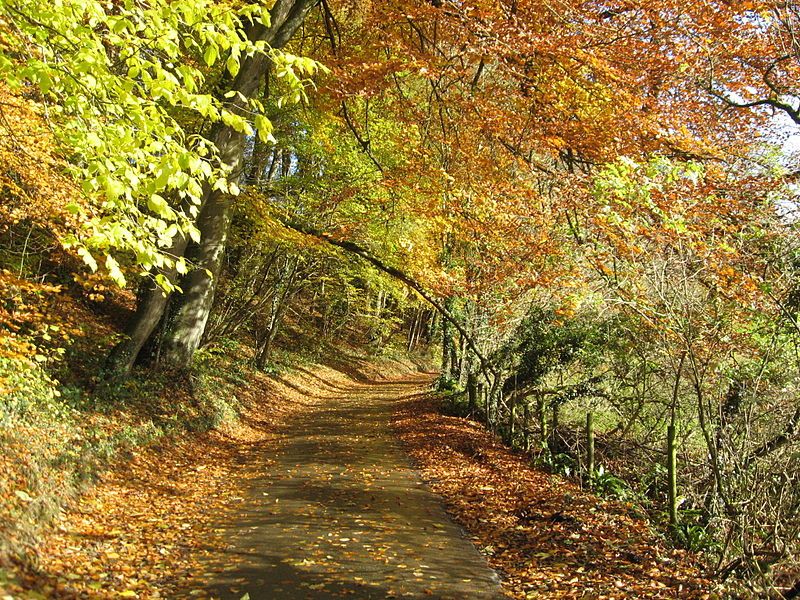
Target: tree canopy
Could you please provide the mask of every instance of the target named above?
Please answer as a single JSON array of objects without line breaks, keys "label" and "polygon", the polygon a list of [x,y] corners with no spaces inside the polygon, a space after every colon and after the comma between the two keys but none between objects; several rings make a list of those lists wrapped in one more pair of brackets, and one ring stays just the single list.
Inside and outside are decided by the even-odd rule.
[{"label": "tree canopy", "polygon": [[[670,523],[676,538],[714,554],[719,574],[747,573],[767,590],[798,565],[798,527],[798,361],[796,159],[781,146],[800,124],[798,9],[786,2],[607,2],[516,0],[362,0],[190,1],[0,0],[0,154],[5,164],[0,215],[10,255],[23,257],[0,274],[0,289],[17,299],[54,290],[56,276],[24,267],[32,231],[40,254],[54,262],[83,261],[68,274],[92,301],[125,286],[136,290],[135,307],[103,367],[105,378],[125,377],[139,364],[158,370],[190,368],[197,352],[238,336],[249,339],[257,368],[266,370],[289,322],[318,331],[321,340],[361,331],[376,352],[404,330],[409,352],[425,341],[439,352],[441,388],[467,399],[467,410],[510,441],[528,448],[536,431],[541,459],[559,470],[585,450],[562,429],[576,414],[600,413],[607,459],[653,507],[666,502],[660,476],[645,465],[660,454],[651,437],[669,427],[687,465],[682,524]],[[41,314],[25,312],[21,299],[0,310],[9,353],[47,357]]]}]

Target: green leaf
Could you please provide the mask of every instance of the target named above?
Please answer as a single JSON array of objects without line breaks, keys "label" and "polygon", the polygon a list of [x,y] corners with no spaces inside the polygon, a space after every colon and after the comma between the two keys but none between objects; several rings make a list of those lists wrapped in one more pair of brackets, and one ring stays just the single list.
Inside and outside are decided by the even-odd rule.
[{"label": "green leaf", "polygon": [[219,54],[218,47],[212,43],[207,46],[203,56],[205,62],[209,67],[213,66],[217,59]]},{"label": "green leaf", "polygon": [[126,279],[120,268],[119,264],[111,255],[107,255],[106,258],[105,265],[112,280],[120,287],[125,287],[126,283]]},{"label": "green leaf", "polygon": [[158,215],[163,217],[171,213],[171,211],[167,202],[163,197],[157,194],[150,195],[148,202],[148,208]]},{"label": "green leaf", "polygon": [[194,243],[199,243],[201,238],[200,230],[193,226],[191,226],[187,231],[190,238]]},{"label": "green leaf", "polygon": [[89,251],[85,247],[81,246],[77,248],[77,254],[82,258],[84,262],[93,272],[97,271],[98,266],[96,261]]},{"label": "green leaf", "polygon": [[275,140],[272,134],[273,126],[270,120],[265,115],[256,115],[254,123],[259,136],[262,142],[266,143],[270,142],[275,144]]},{"label": "green leaf", "polygon": [[238,58],[232,55],[226,60],[226,68],[234,78],[238,73],[240,69],[240,62]]},{"label": "green leaf", "polygon": [[154,279],[157,285],[163,290],[167,293],[170,293],[176,289],[176,288],[169,280],[164,274],[158,273]]}]

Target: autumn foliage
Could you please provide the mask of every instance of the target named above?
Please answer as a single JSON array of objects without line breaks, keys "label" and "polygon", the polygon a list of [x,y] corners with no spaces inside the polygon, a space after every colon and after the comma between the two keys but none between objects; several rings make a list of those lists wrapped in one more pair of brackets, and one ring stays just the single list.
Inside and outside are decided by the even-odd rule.
[{"label": "autumn foliage", "polygon": [[[13,463],[0,483],[6,555],[33,556],[39,529],[81,488],[76,482],[122,451],[189,428],[213,428],[242,416],[235,400],[215,394],[215,359],[271,374],[297,359],[335,358],[343,342],[369,353],[421,353],[440,368],[436,389],[448,394],[451,412],[479,419],[504,443],[529,454],[514,457],[465,421],[438,418],[427,403],[406,407],[400,430],[464,523],[471,524],[520,597],[532,592],[568,596],[575,577],[611,598],[681,593],[700,598],[707,579],[755,596],[791,594],[797,580],[800,495],[795,465],[798,448],[798,265],[796,157],[785,143],[800,123],[798,10],[785,1],[626,2],[277,0],[271,5],[157,0],[146,4],[71,0],[54,4],[9,0],[0,6],[0,431]],[[529,460],[608,495],[625,496],[673,545],[696,551],[708,571],[701,577],[692,558],[657,542],[619,505],[602,501],[524,464]],[[472,478],[493,489],[486,503],[466,504],[457,497],[478,497]],[[607,542],[614,526],[636,541],[632,550]],[[417,440],[421,417],[429,421],[437,444]],[[597,449],[582,430],[588,412],[597,424]],[[51,480],[62,497],[40,502]],[[539,519],[554,525],[546,536],[531,524]],[[613,567],[587,566],[599,554]],[[665,451],[668,430],[679,447]],[[160,557],[136,550],[148,565]],[[564,511],[568,496],[580,515]]]}]

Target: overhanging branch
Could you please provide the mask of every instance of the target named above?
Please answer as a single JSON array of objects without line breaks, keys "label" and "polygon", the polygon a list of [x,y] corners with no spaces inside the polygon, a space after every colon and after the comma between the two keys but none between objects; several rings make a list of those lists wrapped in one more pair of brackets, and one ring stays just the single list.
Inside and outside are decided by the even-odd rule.
[{"label": "overhanging branch", "polygon": [[441,314],[459,333],[480,362],[481,370],[489,383],[499,375],[490,362],[479,349],[472,337],[458,320],[426,289],[409,275],[397,268],[388,265],[374,255],[367,249],[352,241],[337,239],[326,233],[304,225],[282,220],[280,222],[286,227],[302,234],[313,237],[358,256],[368,262],[374,267],[396,279],[415,291]]}]

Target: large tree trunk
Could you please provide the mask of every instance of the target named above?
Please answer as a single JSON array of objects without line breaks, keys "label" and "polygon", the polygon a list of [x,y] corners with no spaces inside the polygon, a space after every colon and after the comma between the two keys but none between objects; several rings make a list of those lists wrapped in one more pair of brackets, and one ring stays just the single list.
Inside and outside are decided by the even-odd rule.
[{"label": "large tree trunk", "polygon": [[212,198],[198,217],[197,226],[202,234],[201,243],[191,248],[188,258],[197,267],[180,282],[184,292],[177,300],[175,312],[170,317],[163,343],[161,359],[166,364],[177,367],[185,367],[189,365],[195,351],[200,345],[213,302],[215,283],[219,276],[231,217],[232,198],[227,195],[220,195],[220,199]]},{"label": "large tree trunk", "polygon": [[[198,267],[183,280],[183,292],[165,337],[162,358],[166,364],[180,368],[188,366],[201,341],[213,303],[215,283],[221,268],[233,207],[233,198],[218,191],[210,191],[199,216],[197,226],[201,233],[201,241],[191,258]],[[281,48],[289,41],[318,0],[278,0],[271,11],[272,20],[270,28],[259,38],[265,41],[273,48]],[[230,167],[234,178],[241,172],[246,138],[245,134],[224,126],[225,136],[217,146],[222,160]],[[235,88],[245,97],[250,98],[256,93],[269,67],[267,57],[257,56],[251,58],[242,68],[237,80],[240,85]],[[239,81],[246,70],[245,79]]]},{"label": "large tree trunk", "polygon": [[[143,284],[137,299],[137,309],[126,328],[125,337],[112,350],[107,357],[104,368],[106,376],[123,376],[128,374],[136,362],[143,347],[161,320],[168,304],[169,295],[151,279]],[[187,245],[187,239],[179,235],[174,241],[170,249],[170,253],[176,256],[183,256]],[[173,282],[178,272],[173,268],[160,271]]]},{"label": "large tree trunk", "polygon": [[[207,187],[201,202],[198,224],[201,234],[201,243],[195,258],[201,268],[193,272],[183,284],[184,292],[164,348],[166,361],[177,366],[186,366],[200,342],[213,299],[212,278],[219,270],[230,220],[231,198]],[[167,305],[167,295],[155,287],[142,297],[135,314],[126,329],[126,338],[113,349],[108,358],[106,368],[111,374],[127,374],[135,363],[140,351],[162,318]],[[275,49],[285,45],[302,23],[303,19],[318,0],[277,0],[270,12],[271,20],[270,27],[254,24],[248,27],[246,33],[251,40],[264,40]],[[216,123],[209,137],[219,151],[220,159],[233,168],[234,174],[240,171],[245,141],[245,135],[221,123]],[[245,58],[231,88],[246,98],[252,98],[258,90],[269,67],[268,58],[262,55],[254,55]],[[175,256],[184,256],[188,241],[181,236],[170,249]],[[235,108],[243,111],[245,107],[238,94],[228,102],[238,103]],[[173,281],[177,274],[173,269],[162,273]],[[205,268],[210,270],[212,277],[206,275]]]}]

